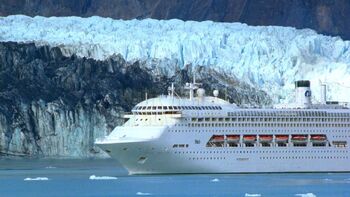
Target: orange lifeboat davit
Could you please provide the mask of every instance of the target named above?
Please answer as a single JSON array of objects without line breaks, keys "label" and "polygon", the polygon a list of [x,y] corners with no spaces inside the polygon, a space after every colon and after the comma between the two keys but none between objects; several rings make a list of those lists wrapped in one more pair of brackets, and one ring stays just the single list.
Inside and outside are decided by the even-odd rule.
[{"label": "orange lifeboat davit", "polygon": [[327,139],[326,135],[311,135],[310,138],[312,142],[325,142]]},{"label": "orange lifeboat davit", "polygon": [[306,142],[308,139],[308,135],[292,135],[292,141],[295,142]]},{"label": "orange lifeboat davit", "polygon": [[227,142],[239,142],[240,138],[240,135],[226,135],[226,138]]},{"label": "orange lifeboat davit", "polygon": [[289,136],[287,135],[276,135],[275,137],[275,141],[278,142],[287,142],[289,138]]},{"label": "orange lifeboat davit", "polygon": [[271,135],[260,135],[259,137],[259,141],[262,142],[271,142],[273,140],[273,136]]},{"label": "orange lifeboat davit", "polygon": [[224,140],[224,135],[213,135],[210,141],[213,142],[223,142]]},{"label": "orange lifeboat davit", "polygon": [[255,142],[257,138],[256,135],[244,135],[243,137],[243,141],[246,142]]}]

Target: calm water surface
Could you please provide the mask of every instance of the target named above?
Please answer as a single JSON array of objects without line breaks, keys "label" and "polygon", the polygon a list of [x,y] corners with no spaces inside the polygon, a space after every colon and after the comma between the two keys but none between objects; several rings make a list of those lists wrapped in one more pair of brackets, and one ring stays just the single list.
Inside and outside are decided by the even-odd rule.
[{"label": "calm water surface", "polygon": [[187,175],[163,175],[129,176],[125,170],[114,160],[44,160],[0,159],[0,197],[4,196],[8,197],[13,196],[33,196],[37,197],[44,196],[157,196],[220,196],[243,197],[290,197],[294,196],[307,197],[350,197],[350,173],[335,173],[279,174],[209,174]]}]

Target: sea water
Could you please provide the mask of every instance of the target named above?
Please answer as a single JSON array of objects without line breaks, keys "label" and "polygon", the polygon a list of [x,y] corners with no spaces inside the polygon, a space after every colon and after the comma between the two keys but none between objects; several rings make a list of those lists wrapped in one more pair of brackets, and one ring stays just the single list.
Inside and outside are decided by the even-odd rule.
[{"label": "sea water", "polygon": [[257,197],[350,197],[350,173],[283,173],[261,174],[199,174],[177,175],[138,175],[130,176],[125,169],[114,160],[109,159],[103,160],[36,160],[14,159],[0,159],[0,197],[41,196],[125,196],[206,196]]}]

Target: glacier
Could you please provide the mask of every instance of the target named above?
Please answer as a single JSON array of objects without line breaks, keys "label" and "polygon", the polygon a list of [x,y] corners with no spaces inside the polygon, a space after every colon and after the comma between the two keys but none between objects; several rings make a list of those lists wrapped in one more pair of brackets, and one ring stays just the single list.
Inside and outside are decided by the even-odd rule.
[{"label": "glacier", "polygon": [[[140,61],[149,61],[149,67],[157,67],[159,71],[170,76],[174,74],[173,67],[183,68],[188,65],[197,66],[205,66],[227,74],[265,91],[273,98],[275,103],[289,102],[293,100],[294,80],[311,79],[312,89],[317,92],[313,94],[314,99],[318,100],[319,83],[324,82],[328,84],[328,100],[350,101],[350,73],[349,69],[350,61],[350,42],[337,37],[324,36],[310,29],[297,29],[290,27],[264,26],[250,26],[239,23],[222,23],[207,21],[202,22],[173,20],[156,20],[152,19],[136,20],[115,20],[110,18],[94,17],[85,18],[75,17],[31,17],[20,15],[0,17],[0,41],[33,42],[37,45],[48,45],[54,47],[59,46],[66,56],[74,54],[78,56],[103,60],[120,53],[128,62]],[[154,60],[164,61],[169,63],[154,64]]]}]

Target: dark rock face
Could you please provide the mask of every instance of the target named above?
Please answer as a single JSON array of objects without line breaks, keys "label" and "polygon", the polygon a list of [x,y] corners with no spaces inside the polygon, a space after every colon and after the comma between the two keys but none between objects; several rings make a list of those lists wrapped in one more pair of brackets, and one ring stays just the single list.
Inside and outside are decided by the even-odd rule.
[{"label": "dark rock face", "polygon": [[190,0],[90,0],[48,0],[44,1],[38,0],[0,0],[0,15],[4,16],[16,14],[23,14],[31,16],[41,15],[46,16],[81,16],[85,17],[95,15],[120,19],[146,18],[165,19],[169,19],[176,18],[184,20],[194,20],[198,21],[209,20],[224,22],[242,22],[251,25],[267,25],[290,26],[298,28],[311,28],[321,33],[340,36],[345,39],[350,39],[350,1],[346,0]]},{"label": "dark rock face", "polygon": [[[64,157],[84,157],[105,156],[103,152],[93,145],[94,140],[107,134],[116,126],[122,124],[124,120],[120,117],[124,111],[130,111],[133,106],[144,99],[145,91],[151,97],[166,93],[167,89],[171,82],[175,82],[178,87],[191,80],[193,67],[189,65],[184,70],[177,70],[175,76],[166,76],[155,72],[147,67],[145,62],[127,62],[120,56],[116,56],[104,61],[98,61],[74,56],[68,57],[63,56],[59,48],[51,48],[47,46],[38,47],[33,44],[0,43],[0,155],[42,156],[47,157],[59,156]],[[240,104],[267,105],[271,102],[265,93],[229,77],[199,65],[196,69],[197,77],[202,81],[205,88],[210,91],[214,89],[227,89],[227,99]],[[225,96],[224,91],[221,91],[221,97]]]}]

